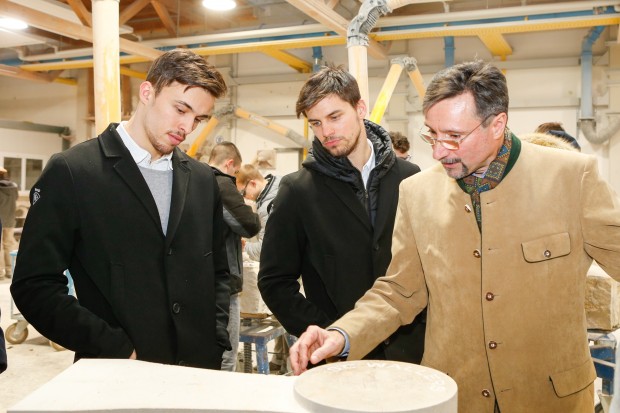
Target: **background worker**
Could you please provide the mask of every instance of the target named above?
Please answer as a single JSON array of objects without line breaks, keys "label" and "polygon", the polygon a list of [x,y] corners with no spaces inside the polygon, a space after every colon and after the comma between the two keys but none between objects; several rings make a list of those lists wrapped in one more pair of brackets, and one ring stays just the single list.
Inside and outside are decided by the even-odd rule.
[{"label": "background worker", "polygon": [[16,183],[10,180],[9,172],[4,168],[0,168],[0,219],[3,223],[1,247],[0,248],[0,280],[5,277],[10,279],[12,276],[12,262],[10,252],[17,249],[17,243],[15,239],[14,234],[16,223],[16,206],[18,195],[18,187]]},{"label": "background worker", "polygon": [[426,91],[423,106],[425,121],[420,137],[432,146],[438,165],[402,182],[393,240],[393,257],[386,276],[379,279],[351,311],[332,325],[338,332],[311,327],[291,349],[291,362],[297,374],[304,370],[306,363],[349,352],[349,359],[360,359],[401,325],[409,323],[428,303],[427,339],[423,364],[443,372],[457,381],[460,412],[537,412],[558,413],[591,411],[594,404],[593,383],[596,376],[588,345],[584,304],[586,274],[594,258],[615,280],[620,280],[620,199],[600,176],[595,158],[571,151],[545,147],[520,141],[507,127],[509,95],[505,77],[497,67],[478,61],[455,65],[436,73]]},{"label": "background worker", "polygon": [[[237,176],[237,188],[242,195],[247,199],[254,202],[261,222],[261,231],[253,238],[245,241],[244,250],[250,259],[259,263],[266,224],[273,206],[273,202],[277,194],[281,178],[280,177],[269,174],[264,177],[254,165],[246,164],[241,167]],[[285,336],[281,335],[275,339],[273,354],[269,363],[269,367],[270,371],[278,372],[285,375],[288,371],[287,363],[288,357],[288,345]]]},{"label": "background worker", "polygon": [[261,227],[259,217],[245,201],[236,186],[236,176],[241,166],[242,160],[239,150],[232,142],[224,141],[214,146],[211,152],[208,163],[212,167],[219,187],[222,200],[225,226],[223,233],[225,242],[230,276],[231,290],[228,329],[232,348],[224,353],[221,370],[230,371],[236,371],[239,340],[240,320],[240,294],[243,288],[243,265],[241,237],[251,237],[257,234]]},{"label": "background worker", "polygon": [[[211,168],[189,157],[177,148],[202,120],[209,119],[216,99],[226,94],[226,86],[220,73],[203,58],[187,50],[176,49],[165,53],[155,60],[139,87],[137,108],[129,120],[110,125],[101,135],[53,156],[30,192],[31,204],[21,238],[11,293],[22,315],[46,338],[75,352],[75,358],[128,358],[160,363],[216,369],[221,367],[223,350],[231,348],[227,331],[230,285],[223,234],[224,226],[220,193]],[[67,293],[66,268],[70,271],[79,300]]]},{"label": "background worker", "polygon": [[411,156],[409,153],[410,147],[410,143],[407,137],[401,133],[396,131],[394,132],[389,132],[390,137],[392,144],[393,149],[397,157],[398,157],[406,161],[411,161]]}]

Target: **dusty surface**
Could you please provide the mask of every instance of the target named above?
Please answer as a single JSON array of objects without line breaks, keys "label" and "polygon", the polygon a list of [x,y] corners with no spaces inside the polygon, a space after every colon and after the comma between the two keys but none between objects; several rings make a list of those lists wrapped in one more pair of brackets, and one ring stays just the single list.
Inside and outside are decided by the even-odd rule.
[{"label": "dusty surface", "polygon": [[[8,369],[0,377],[0,413],[5,413],[8,408],[45,383],[72,364],[73,360],[73,352],[67,351],[57,351],[50,346],[48,340],[43,337],[33,328],[28,326],[29,334],[24,343],[14,345],[7,342]],[[12,319],[9,287],[10,281],[3,278],[0,282],[0,325],[4,331],[17,320]]]}]

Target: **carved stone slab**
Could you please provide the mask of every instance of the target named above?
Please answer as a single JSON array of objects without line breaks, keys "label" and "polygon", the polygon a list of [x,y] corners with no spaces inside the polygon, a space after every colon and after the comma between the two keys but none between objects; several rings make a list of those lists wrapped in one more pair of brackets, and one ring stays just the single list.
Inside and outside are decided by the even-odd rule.
[{"label": "carved stone slab", "polygon": [[364,412],[380,412],[393,413],[410,412],[457,413],[457,385],[450,377],[436,370],[413,364],[391,361],[379,361],[363,360],[328,364],[312,369],[298,377],[294,385],[295,396],[301,405],[312,412],[321,413]]}]

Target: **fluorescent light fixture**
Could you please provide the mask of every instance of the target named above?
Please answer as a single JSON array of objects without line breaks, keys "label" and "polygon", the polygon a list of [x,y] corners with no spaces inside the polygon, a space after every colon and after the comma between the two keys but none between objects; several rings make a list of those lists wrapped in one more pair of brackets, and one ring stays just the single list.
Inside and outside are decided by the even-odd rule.
[{"label": "fluorescent light fixture", "polygon": [[220,11],[225,11],[234,9],[236,6],[236,2],[233,0],[203,0],[202,5],[206,8],[211,10]]},{"label": "fluorescent light fixture", "polygon": [[28,28],[28,26],[24,21],[16,19],[10,18],[0,18],[0,28],[8,29],[13,30],[22,30]]}]

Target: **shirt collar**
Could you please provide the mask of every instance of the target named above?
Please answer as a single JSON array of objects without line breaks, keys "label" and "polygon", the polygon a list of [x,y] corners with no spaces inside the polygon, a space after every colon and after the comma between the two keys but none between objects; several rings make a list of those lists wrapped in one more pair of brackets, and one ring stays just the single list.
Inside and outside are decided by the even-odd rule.
[{"label": "shirt collar", "polygon": [[125,127],[126,121],[122,121],[117,128],[117,131],[123,142],[129,151],[136,164],[147,168],[159,170],[173,170],[172,161],[172,152],[163,156],[154,162],[151,162],[151,154],[136,143],[134,139],[130,136]]},{"label": "shirt collar", "polygon": [[367,144],[369,147],[371,152],[368,160],[362,168],[361,172],[364,185],[366,188],[371,171],[375,168],[376,164],[376,159],[373,145],[369,139],[366,139]]}]

